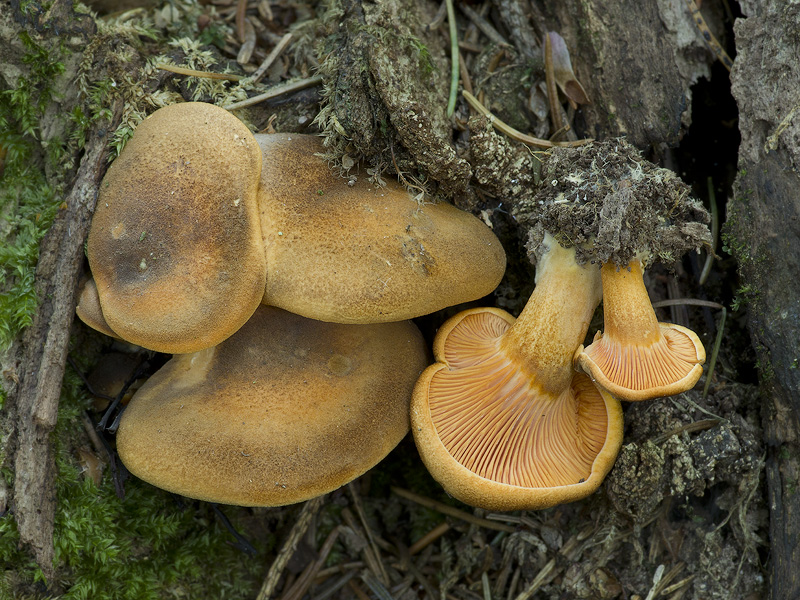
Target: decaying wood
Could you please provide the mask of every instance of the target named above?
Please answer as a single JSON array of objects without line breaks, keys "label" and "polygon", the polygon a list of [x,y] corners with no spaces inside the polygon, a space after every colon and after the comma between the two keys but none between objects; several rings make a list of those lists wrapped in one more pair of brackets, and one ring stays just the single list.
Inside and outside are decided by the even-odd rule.
[{"label": "decaying wood", "polygon": [[776,0],[742,2],[741,6],[747,17],[736,23],[737,56],[732,72],[732,90],[739,107],[742,139],[739,155],[739,172],[734,198],[729,205],[728,230],[731,236],[729,244],[739,259],[744,286],[740,292],[748,301],[749,328],[761,367],[764,431],[768,447],[767,476],[770,513],[771,595],[774,600],[800,597],[800,497],[797,492],[797,482],[800,475],[800,344],[797,334],[800,329],[800,235],[800,174],[800,75],[796,69],[800,56],[797,44],[791,42],[800,14],[800,6]]},{"label": "decaying wood", "polygon": [[[597,1],[568,0],[563,2],[536,0],[532,3],[548,21],[549,26],[564,38],[570,51],[581,58],[575,65],[576,75],[594,104],[582,107],[582,136],[603,139],[623,134],[639,149],[662,145],[674,146],[678,143],[684,114],[688,107],[690,85],[698,75],[708,72],[702,54],[691,66],[685,62],[681,39],[692,35],[677,35],[677,27],[690,32],[693,26],[690,13],[683,2],[645,2],[631,3],[623,0]],[[702,40],[694,42],[701,48]]]},{"label": "decaying wood", "polygon": [[49,436],[56,424],[59,399],[67,354],[70,328],[73,321],[84,245],[96,199],[97,190],[107,163],[109,123],[104,123],[92,131],[74,183],[53,225],[41,243],[36,275],[36,287],[40,305],[32,325],[24,334],[19,387],[10,399],[16,410],[16,439],[14,496],[13,505],[21,543],[29,547],[46,577],[50,580],[54,573],[54,551],[53,544],[55,500],[55,466]]}]

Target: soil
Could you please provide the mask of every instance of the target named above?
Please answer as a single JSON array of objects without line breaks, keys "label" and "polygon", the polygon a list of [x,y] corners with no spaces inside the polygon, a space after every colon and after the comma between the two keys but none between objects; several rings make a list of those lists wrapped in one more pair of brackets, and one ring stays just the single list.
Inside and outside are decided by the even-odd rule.
[{"label": "soil", "polygon": [[[322,83],[235,111],[254,130],[322,134],[330,166],[347,177],[398,178],[422,202],[450,201],[478,216],[496,232],[508,255],[508,272],[495,293],[479,302],[519,314],[534,284],[537,245],[546,231],[578,249],[582,262],[624,265],[638,256],[649,266],[645,280],[659,317],[694,329],[709,352],[706,373],[695,389],[674,397],[625,405],[625,440],[615,466],[598,492],[582,501],[541,511],[490,514],[450,499],[426,472],[409,437],[371,472],[319,502],[274,509],[225,508],[238,533],[222,534],[245,550],[251,540],[260,554],[241,553],[241,561],[258,561],[240,598],[498,598],[743,599],[799,597],[797,484],[798,462],[798,343],[787,333],[798,329],[797,274],[797,131],[792,119],[799,104],[795,46],[788,48],[770,28],[787,27],[798,11],[775,0],[731,5],[721,0],[643,2],[558,2],[503,0],[456,4],[461,60],[460,91],[468,88],[494,116],[480,116],[460,94],[452,117],[445,114],[450,82],[450,46],[443,6],[423,1],[298,3],[288,0],[241,2],[253,32],[237,36],[237,4],[231,0],[189,5],[176,0],[171,4],[96,5],[96,22],[57,1],[49,11],[12,4],[0,23],[0,43],[8,40],[9,54],[0,63],[0,89],[12,89],[24,72],[19,31],[47,46],[61,30],[76,40],[67,75],[86,89],[62,96],[41,119],[43,144],[63,133],[55,115],[92,102],[86,91],[113,80],[105,100],[113,110],[91,130],[94,171],[74,152],[71,210],[42,245],[38,277],[55,295],[4,358],[3,455],[15,481],[6,491],[25,551],[39,562],[47,581],[42,588],[19,566],[3,565],[13,593],[25,598],[69,594],[74,567],[53,559],[54,461],[50,441],[67,351],[94,382],[103,378],[110,355],[127,354],[119,379],[138,385],[167,358],[110,342],[77,322],[71,325],[84,231],[64,236],[69,219],[86,219],[86,186],[100,179],[108,146],[112,155],[144,115],[179,98],[229,104],[286,82],[322,75]],[[103,467],[85,470],[121,493],[162,493],[124,475],[114,460],[113,431],[101,431],[99,441],[78,427],[65,454],[85,462],[87,450]],[[549,104],[541,39],[546,31],[558,31],[567,44],[574,72],[592,103],[572,106],[564,95]],[[240,75],[254,72],[284,34],[292,32],[292,42],[258,84],[193,78],[154,68],[155,62]],[[495,127],[498,119],[535,138],[553,135],[552,107],[570,127],[556,148],[531,147]],[[163,511],[196,511],[198,521],[223,521],[208,505],[164,496]],[[416,320],[427,341],[458,307]],[[788,81],[778,105],[753,81]],[[41,345],[60,317],[63,342],[49,354]],[[106,407],[92,405],[86,412],[96,426]],[[253,43],[251,59],[237,64],[247,40]],[[40,373],[55,381],[42,397]],[[589,333],[603,326],[600,310]],[[729,74],[725,54],[737,55]],[[19,452],[28,443],[39,455]],[[277,543],[260,543],[270,532]]]}]

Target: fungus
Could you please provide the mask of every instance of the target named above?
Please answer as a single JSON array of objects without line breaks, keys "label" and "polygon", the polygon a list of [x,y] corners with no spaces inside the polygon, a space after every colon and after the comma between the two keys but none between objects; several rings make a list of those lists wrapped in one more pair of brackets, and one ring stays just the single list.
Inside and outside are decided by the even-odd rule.
[{"label": "fungus", "polygon": [[89,278],[84,283],[80,291],[76,311],[77,316],[87,325],[99,332],[111,337],[118,338],[117,334],[111,329],[105,319],[100,305],[100,301],[96,285],[93,278]]},{"label": "fungus", "polygon": [[605,263],[601,270],[603,296],[604,332],[597,332],[592,343],[585,349],[581,346],[575,356],[576,366],[593,378],[596,382],[621,400],[636,401],[677,394],[692,388],[703,372],[702,365],[705,360],[705,350],[697,335],[686,327],[658,321],[645,289],[641,261],[633,260],[627,269],[619,269],[612,263]]},{"label": "fungus", "polygon": [[417,328],[410,321],[369,325],[346,325],[318,322],[272,307],[261,306],[241,329],[217,346],[191,354],[175,356],[137,391],[122,416],[117,435],[117,449],[124,464],[136,477],[175,493],[206,501],[247,506],[277,506],[299,502],[331,491],[359,476],[380,461],[407,433],[409,426],[409,402],[414,383],[428,361],[425,344]]},{"label": "fungus", "polygon": [[491,510],[540,509],[582,498],[595,491],[612,466],[622,441],[622,412],[618,401],[583,374],[573,371],[572,357],[586,334],[593,312],[600,300],[600,276],[595,268],[577,265],[574,249],[564,249],[549,235],[544,242],[546,249],[537,266],[536,287],[518,320],[496,308],[471,309],[458,314],[443,325],[434,342],[435,363],[422,374],[413,392],[411,420],[414,437],[425,465],[447,492],[466,503]]},{"label": "fungus", "polygon": [[170,353],[186,353],[218,344],[242,326],[260,303],[265,284],[266,268],[260,230],[256,193],[260,177],[261,153],[251,133],[236,117],[211,104],[190,102],[163,107],[144,120],[108,171],[101,184],[88,239],[87,253],[104,317],[111,330],[124,339],[150,349]]},{"label": "fungus", "polygon": [[488,295],[499,284],[505,269],[505,253],[495,234],[479,219],[444,202],[430,203],[414,199],[399,182],[387,178],[382,186],[354,176],[348,180],[333,173],[319,154],[324,151],[320,137],[294,134],[255,135],[264,157],[259,198],[268,272],[263,302],[315,319],[343,323],[387,322],[413,318]]}]

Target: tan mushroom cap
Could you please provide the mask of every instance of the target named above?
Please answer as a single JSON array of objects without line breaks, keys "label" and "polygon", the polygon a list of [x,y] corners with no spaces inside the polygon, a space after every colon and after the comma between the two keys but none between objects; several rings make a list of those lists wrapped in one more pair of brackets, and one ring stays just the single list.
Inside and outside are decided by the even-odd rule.
[{"label": "tan mushroom cap", "polygon": [[374,466],[402,439],[409,429],[408,409],[413,384],[427,363],[426,349],[418,329],[410,322],[368,325],[341,325],[315,321],[272,307],[262,306],[236,334],[216,347],[188,355],[175,356],[138,391],[121,418],[116,444],[122,461],[133,474],[157,486],[182,495],[207,501],[247,506],[277,506],[303,501],[340,487]]},{"label": "tan mushroom cap", "polygon": [[475,217],[446,203],[420,204],[398,182],[387,179],[384,188],[371,183],[362,171],[353,185],[333,172],[317,154],[324,151],[319,137],[293,134],[256,135],[264,156],[260,197],[262,227],[268,267],[268,275],[263,302],[320,320],[344,323],[386,322],[411,318],[487,295],[498,285],[505,269],[505,251],[491,230]]},{"label": "tan mushroom cap", "polygon": [[435,363],[418,380],[412,401],[412,429],[420,455],[434,478],[453,496],[469,504],[489,510],[540,509],[580,499],[594,492],[612,467],[622,442],[622,411],[618,401],[583,374],[573,372],[570,359],[586,332],[594,307],[599,303],[599,276],[574,263],[574,251],[566,250],[555,244],[546,261],[540,262],[536,289],[518,320],[504,311],[492,308],[466,310],[446,322],[437,334],[434,345]]},{"label": "tan mushroom cap", "polygon": [[103,315],[96,285],[93,278],[89,278],[85,282],[80,291],[76,311],[77,316],[88,326],[108,336],[118,338],[117,334],[109,327]]},{"label": "tan mushroom cap", "polygon": [[260,176],[261,153],[250,132],[240,121],[221,108],[205,103],[182,103],[161,108],[143,121],[103,179],[88,239],[87,252],[104,316],[110,328],[124,339],[150,349],[171,353],[186,353],[216,345],[244,324],[259,304],[264,288],[266,273],[256,196]]},{"label": "tan mushroom cap", "polygon": [[633,260],[628,269],[617,269],[612,263],[604,264],[601,270],[603,286],[604,332],[598,332],[590,346],[576,352],[576,365],[612,394],[623,400],[636,401],[677,394],[692,388],[701,376],[706,355],[704,347],[694,332],[682,326],[658,321],[645,288],[641,263]]}]

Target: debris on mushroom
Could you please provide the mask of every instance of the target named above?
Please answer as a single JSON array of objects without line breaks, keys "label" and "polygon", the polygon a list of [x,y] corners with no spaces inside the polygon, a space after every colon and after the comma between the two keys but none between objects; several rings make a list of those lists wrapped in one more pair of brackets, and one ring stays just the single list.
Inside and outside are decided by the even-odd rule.
[{"label": "debris on mushroom", "polygon": [[548,235],[538,266],[536,287],[518,320],[502,310],[491,308],[466,310],[444,323],[434,342],[435,363],[422,374],[415,388],[411,409],[412,429],[420,454],[431,473],[451,495],[469,504],[491,510],[539,509],[583,498],[596,490],[613,464],[622,441],[623,428],[621,406],[613,396],[573,369],[572,357],[585,336],[601,294],[599,271],[594,265],[577,265],[574,249],[566,249]]},{"label": "debris on mushroom", "polygon": [[102,180],[88,239],[87,254],[99,297],[102,314],[111,331],[127,341],[165,353],[185,353],[216,345],[241,327],[260,303],[267,277],[256,194],[260,179],[261,152],[250,131],[235,117],[217,106],[190,101],[161,108],[143,121]]},{"label": "debris on mushroom", "polygon": [[397,181],[386,178],[383,185],[372,184],[365,175],[347,179],[334,174],[319,155],[324,151],[320,137],[294,134],[255,135],[264,156],[259,199],[268,273],[263,302],[315,319],[344,323],[388,322],[422,316],[449,306],[481,298],[494,290],[504,274],[506,261],[504,250],[493,232],[479,219],[444,202],[430,203],[415,199]]},{"label": "debris on mushroom", "polygon": [[589,375],[600,385],[621,400],[636,401],[677,394],[692,388],[703,373],[705,350],[697,335],[686,327],[658,321],[649,299],[643,280],[642,266],[640,260],[633,260],[628,269],[619,269],[612,263],[606,263],[601,270],[603,294],[604,331],[596,333],[593,343],[586,348],[580,347],[576,353],[576,366]]},{"label": "debris on mushroom", "polygon": [[214,502],[247,506],[277,506],[299,502],[329,492],[356,478],[378,463],[408,433],[410,396],[415,381],[427,363],[427,351],[419,330],[410,321],[367,325],[332,324],[308,319],[273,307],[261,306],[240,330],[215,347],[189,354],[175,356],[138,390],[123,413],[117,435],[117,447],[121,460],[134,475],[158,487],[192,498]]}]

